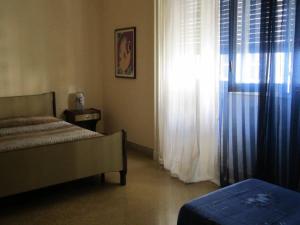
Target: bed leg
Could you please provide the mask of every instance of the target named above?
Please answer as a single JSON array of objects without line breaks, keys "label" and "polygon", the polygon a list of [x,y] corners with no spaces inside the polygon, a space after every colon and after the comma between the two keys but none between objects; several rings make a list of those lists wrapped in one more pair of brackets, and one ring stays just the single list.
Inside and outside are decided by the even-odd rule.
[{"label": "bed leg", "polygon": [[126,181],[127,167],[127,147],[126,149],[127,135],[126,133],[123,129],[122,131],[122,151],[123,163],[123,167],[121,171],[120,172],[120,183],[122,186],[126,185]]},{"label": "bed leg", "polygon": [[103,173],[101,173],[101,179],[100,177],[101,183],[105,183],[105,174]]},{"label": "bed leg", "polygon": [[126,185],[126,171],[120,171],[120,183],[122,186]]}]

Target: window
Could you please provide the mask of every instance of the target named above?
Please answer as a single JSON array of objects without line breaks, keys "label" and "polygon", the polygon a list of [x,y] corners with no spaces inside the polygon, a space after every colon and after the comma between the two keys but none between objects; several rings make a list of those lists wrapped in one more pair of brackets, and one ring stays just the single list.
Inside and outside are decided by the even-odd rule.
[{"label": "window", "polygon": [[191,0],[180,1],[180,12],[183,16],[182,20],[180,22],[180,37],[179,42],[178,44],[182,46],[182,43],[184,43],[184,52],[187,54],[198,55],[200,52],[200,47],[201,39],[200,41],[201,35],[200,37],[201,31],[201,15],[200,17],[201,9],[201,5],[199,1]]},{"label": "window", "polygon": [[229,91],[258,91],[259,84],[263,84],[266,78],[265,71],[261,69],[261,65],[266,65],[267,58],[272,52],[272,64],[269,69],[273,70],[272,74],[275,74],[271,82],[277,85],[284,85],[288,88],[290,83],[292,70],[292,65],[287,62],[292,56],[295,25],[295,10],[296,0],[221,0],[220,10],[221,20],[221,31],[220,40],[221,48],[222,77],[224,81],[228,81]]}]

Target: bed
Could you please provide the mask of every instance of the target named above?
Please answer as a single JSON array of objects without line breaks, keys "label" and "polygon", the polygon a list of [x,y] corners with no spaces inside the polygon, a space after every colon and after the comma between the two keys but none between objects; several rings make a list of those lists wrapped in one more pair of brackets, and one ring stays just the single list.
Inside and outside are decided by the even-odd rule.
[{"label": "bed", "polygon": [[126,185],[127,161],[125,144],[126,140],[126,134],[123,130],[110,135],[104,135],[75,126],[56,118],[55,97],[55,92],[37,95],[13,97],[0,97],[0,197],[7,196],[73,180],[105,173],[110,172],[120,172],[120,184]]},{"label": "bed", "polygon": [[178,218],[178,225],[213,225],[217,224],[224,225],[268,225],[300,225],[300,193],[295,192],[257,179],[249,179],[216,191],[186,204],[180,210]]}]

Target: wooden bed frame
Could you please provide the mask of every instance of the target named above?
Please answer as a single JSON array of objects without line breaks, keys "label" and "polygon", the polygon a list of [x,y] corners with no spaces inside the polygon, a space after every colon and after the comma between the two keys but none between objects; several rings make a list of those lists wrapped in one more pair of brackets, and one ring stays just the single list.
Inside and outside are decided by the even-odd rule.
[{"label": "wooden bed frame", "polygon": [[[111,172],[120,172],[120,185],[126,185],[127,164],[126,139],[126,132],[122,130],[113,134],[99,137],[70,142],[48,145],[6,152],[0,152],[0,197],[7,196],[69,181],[100,174],[104,177],[104,173]],[[0,119],[16,117],[35,116],[56,116],[55,92],[48,93],[37,95],[10,97],[0,97]]]}]

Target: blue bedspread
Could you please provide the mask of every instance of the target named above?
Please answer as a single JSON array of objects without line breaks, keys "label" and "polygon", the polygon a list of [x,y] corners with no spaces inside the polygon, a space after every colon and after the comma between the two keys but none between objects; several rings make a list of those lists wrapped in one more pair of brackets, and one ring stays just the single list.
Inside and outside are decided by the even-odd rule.
[{"label": "blue bedspread", "polygon": [[177,225],[210,225],[214,224],[229,225],[300,225],[300,193],[295,192],[266,182],[254,179],[249,179],[208,194],[198,199],[196,199],[184,205],[179,212],[178,221]]}]

